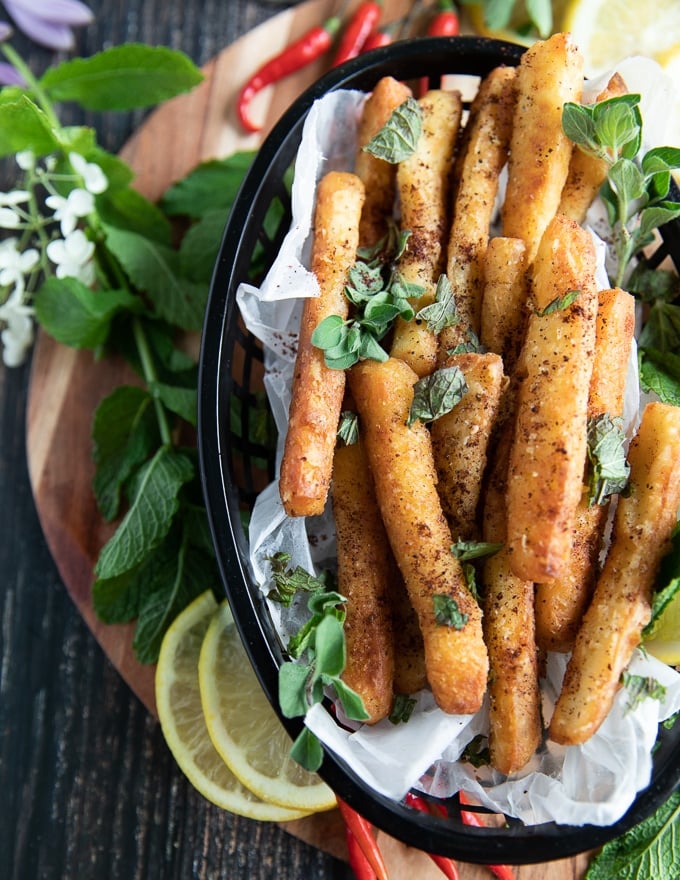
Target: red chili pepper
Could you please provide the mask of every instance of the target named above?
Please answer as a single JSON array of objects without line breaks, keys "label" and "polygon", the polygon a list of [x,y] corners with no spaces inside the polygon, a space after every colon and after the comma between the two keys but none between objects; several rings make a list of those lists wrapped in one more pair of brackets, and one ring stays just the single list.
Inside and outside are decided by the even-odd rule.
[{"label": "red chili pepper", "polygon": [[237,111],[240,122],[246,131],[253,133],[259,131],[260,127],[251,120],[248,114],[248,108],[254,96],[267,86],[276,82],[311,63],[330,49],[334,35],[340,27],[340,18],[334,16],[325,21],[322,26],[315,26],[275,56],[264,63],[251,77],[242,88],[237,99]]},{"label": "red chili pepper", "polygon": [[393,37],[388,29],[374,29],[366,40],[360,52],[363,53],[373,49],[388,45],[393,42]]},{"label": "red chili pepper", "polygon": [[[459,874],[455,862],[448,858],[434,854],[426,853],[429,857],[449,880],[459,880]],[[434,811],[426,800],[410,792],[406,796],[406,803],[419,811],[429,815]],[[444,811],[445,816],[447,811]]]},{"label": "red chili pepper", "polygon": [[[514,872],[510,866],[489,864],[487,866],[492,873],[500,880],[515,880]],[[461,809],[461,818],[464,824],[480,827],[486,827],[484,823],[477,813]],[[461,805],[470,804],[470,801],[464,793],[460,790],[459,795],[459,800]]]},{"label": "red chili pepper", "polygon": [[346,803],[337,797],[337,803],[347,827],[351,832],[358,846],[362,851],[366,859],[373,870],[377,880],[388,880],[387,869],[373,832],[371,823],[365,819]]},{"label": "red chili pepper", "polygon": [[347,25],[341,39],[333,61],[334,67],[359,55],[362,50],[367,39],[379,21],[382,11],[382,3],[371,0],[371,2],[363,2],[358,8]]},{"label": "red chili pepper", "polygon": [[450,0],[439,0],[438,5],[439,12],[434,16],[429,25],[426,33],[431,36],[455,36],[459,34],[459,19],[456,10],[455,4]]},{"label": "red chili pepper", "polygon": [[346,827],[346,836],[349,858],[349,863],[357,880],[376,880],[376,874],[357,841],[349,826]]}]

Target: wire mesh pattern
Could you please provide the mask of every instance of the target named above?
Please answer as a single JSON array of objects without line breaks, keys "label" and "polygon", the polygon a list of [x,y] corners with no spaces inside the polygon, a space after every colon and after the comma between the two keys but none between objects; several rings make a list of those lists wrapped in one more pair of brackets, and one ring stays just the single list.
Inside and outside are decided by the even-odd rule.
[{"label": "wire mesh pattern", "polygon": [[[333,88],[356,88],[369,91],[384,74],[411,81],[427,76],[433,86],[446,74],[484,75],[500,64],[518,64],[523,48],[511,44],[475,38],[425,38],[385,47],[335,69],[310,88],[281,119],[256,156],[227,222],[205,319],[199,390],[199,447],[206,500],[224,585],[239,630],[267,696],[278,711],[278,668],[284,654],[261,592],[249,571],[247,541],[241,514],[250,510],[258,493],[274,478],[275,448],[267,434],[267,415],[262,392],[263,358],[260,343],[243,328],[234,297],[240,281],[256,281],[272,264],[291,221],[290,195],[285,182],[300,142],[305,116],[315,99]],[[507,816],[499,827],[477,828],[463,823],[457,797],[446,802],[448,817],[429,816],[376,794],[341,761],[327,755],[321,773],[336,792],[378,826],[409,845],[472,862],[540,862],[569,856],[600,845],[642,820],[667,798],[680,779],[680,723],[661,732],[655,754],[653,780],[622,819],[610,827],[541,825],[528,827]],[[648,259],[653,268],[669,256],[680,269],[680,222],[663,226],[663,241]],[[300,731],[301,720],[281,718],[293,737]]]}]

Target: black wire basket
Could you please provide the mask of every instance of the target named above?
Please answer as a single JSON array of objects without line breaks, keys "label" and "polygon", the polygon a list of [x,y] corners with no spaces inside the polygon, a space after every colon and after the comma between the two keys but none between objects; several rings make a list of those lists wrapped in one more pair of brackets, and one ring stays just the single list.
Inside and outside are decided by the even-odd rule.
[{"label": "black wire basket", "polygon": [[[500,64],[517,65],[525,48],[510,43],[473,37],[449,38],[419,38],[378,49],[332,70],[308,89],[281,118],[256,155],[229,215],[212,281],[203,334],[199,387],[199,449],[205,498],[224,589],[241,636],[264,691],[293,738],[302,730],[302,720],[281,717],[278,704],[278,669],[286,657],[262,592],[252,578],[243,513],[251,510],[258,493],[275,477],[274,446],[262,435],[263,359],[260,343],[243,328],[236,302],[238,284],[266,271],[275,258],[291,221],[290,195],[285,182],[300,143],[304,121],[314,101],[329,91],[346,88],[368,91],[386,74],[408,82],[427,77],[435,88],[446,74],[482,77]],[[611,826],[564,826],[552,822],[529,826],[509,817],[499,826],[478,828],[463,823],[457,796],[444,801],[449,816],[429,816],[377,793],[339,758],[326,752],[320,775],[340,797],[382,830],[416,848],[474,863],[537,863],[570,856],[597,847],[642,821],[668,798],[680,781],[680,722],[669,729],[660,729],[651,782],[621,819]],[[680,264],[680,222],[664,225],[662,243],[648,259],[653,267],[669,256],[677,268]]]}]

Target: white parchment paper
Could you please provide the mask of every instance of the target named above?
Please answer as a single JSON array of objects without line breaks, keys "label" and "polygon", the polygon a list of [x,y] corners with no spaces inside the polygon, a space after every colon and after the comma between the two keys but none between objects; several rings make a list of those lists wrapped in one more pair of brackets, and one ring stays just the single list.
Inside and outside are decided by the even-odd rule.
[{"label": "white parchment paper", "polygon": [[[547,741],[525,770],[509,779],[488,768],[476,769],[457,758],[476,734],[489,732],[486,706],[475,716],[448,716],[437,707],[429,690],[419,693],[415,710],[408,723],[394,726],[387,720],[351,731],[341,728],[322,705],[312,707],[305,720],[309,728],[378,792],[400,800],[412,786],[444,797],[463,789],[489,807],[532,824],[553,820],[559,823],[607,825],[616,821],[651,779],[651,751],[660,722],[680,710],[680,674],[637,651],[629,671],[654,677],[667,687],[665,700],[646,700],[632,711],[627,708],[628,695],[622,690],[606,722],[584,746],[564,748]],[[356,127],[366,95],[355,91],[338,91],[316,101],[307,119],[295,169],[292,224],[278,257],[259,289],[242,284],[236,298],[247,326],[265,344],[266,385],[280,438],[278,462],[285,436],[296,341],[302,298],[318,294],[318,287],[308,268],[310,234],[316,181],[330,169],[352,170]],[[269,591],[267,557],[283,549],[292,555],[292,564],[311,570],[334,560],[334,527],[330,510],[323,517],[304,520],[285,517],[275,481],[257,499],[249,528],[252,570],[263,591]],[[654,63],[638,59],[621,66],[630,90],[643,92],[643,116],[648,136],[652,127],[652,142],[663,142],[663,125],[656,134],[653,121],[660,116],[654,107],[663,106],[664,77]],[[567,661],[563,655],[549,655],[546,680],[542,683],[545,723],[549,721]],[[285,643],[307,616],[305,600],[289,609],[270,603],[273,618]],[[627,404],[627,423],[632,430],[638,410],[635,358],[631,359],[631,387],[634,391]],[[600,276],[602,287],[607,287],[606,274]]]}]

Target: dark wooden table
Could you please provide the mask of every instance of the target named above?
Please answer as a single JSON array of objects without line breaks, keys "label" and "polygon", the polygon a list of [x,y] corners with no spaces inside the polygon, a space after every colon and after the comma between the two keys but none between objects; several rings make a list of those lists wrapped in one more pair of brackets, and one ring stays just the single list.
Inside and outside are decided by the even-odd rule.
[{"label": "dark wooden table", "polygon": [[[1,604],[0,717],[0,878],[8,880],[73,880],[203,878],[305,880],[352,877],[347,865],[303,843],[275,825],[258,823],[228,814],[207,803],[183,778],[165,744],[158,724],[110,665],[68,596],[45,543],[36,514],[28,477],[25,447],[25,415],[30,366],[9,370],[0,365],[0,600]],[[97,21],[77,33],[74,54],[86,55],[126,40],[165,45],[183,50],[199,65],[286,5],[248,0],[88,0]],[[103,146],[116,152],[145,117],[140,113],[98,115],[70,119],[96,126]],[[15,43],[38,73],[59,57],[17,37]],[[0,189],[12,182],[4,168]]]}]

